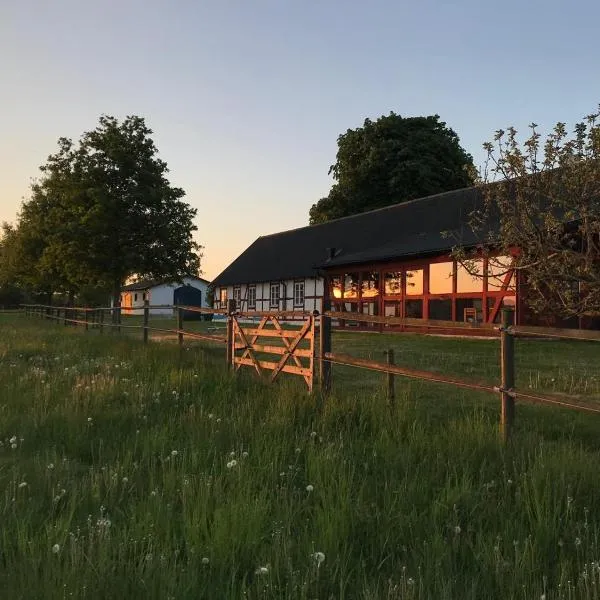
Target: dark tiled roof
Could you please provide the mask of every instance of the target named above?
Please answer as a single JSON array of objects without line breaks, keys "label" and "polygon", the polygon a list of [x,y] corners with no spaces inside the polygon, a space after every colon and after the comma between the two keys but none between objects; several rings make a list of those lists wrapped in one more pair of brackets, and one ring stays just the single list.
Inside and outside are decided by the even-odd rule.
[{"label": "dark tiled roof", "polygon": [[[125,286],[121,288],[121,292],[132,291],[136,291],[145,290],[161,285],[168,283],[175,283],[171,281],[160,280],[154,279],[144,279],[139,281]],[[192,276],[186,276],[186,278],[189,278],[209,284],[211,283],[205,279]]]},{"label": "dark tiled roof", "polygon": [[[467,246],[476,243],[477,239],[468,226],[469,215],[473,209],[482,206],[482,197],[478,188],[465,188],[402,203],[320,224],[260,237],[235,260],[213,281],[213,285],[227,285],[313,276],[322,268],[443,252],[460,243]],[[336,248],[336,253],[332,259],[328,259],[328,248]]]}]

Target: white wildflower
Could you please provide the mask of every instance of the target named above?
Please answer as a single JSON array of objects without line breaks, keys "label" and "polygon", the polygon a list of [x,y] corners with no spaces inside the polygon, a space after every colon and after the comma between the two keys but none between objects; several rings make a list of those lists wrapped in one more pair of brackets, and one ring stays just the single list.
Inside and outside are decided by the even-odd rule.
[{"label": "white wildflower", "polygon": [[16,449],[17,447],[17,443],[15,442],[16,443],[12,443],[11,446],[12,449]]},{"label": "white wildflower", "polygon": [[454,528],[454,532],[456,535],[460,534],[462,530],[461,529],[460,525],[456,525]]},{"label": "white wildflower", "polygon": [[201,563],[204,565],[208,565],[209,563],[209,558],[205,557],[204,557],[201,559]]},{"label": "white wildflower", "polygon": [[13,435],[10,439],[9,441],[11,444],[15,444],[17,441],[17,437]]},{"label": "white wildflower", "polygon": [[48,471],[49,470],[53,470],[55,466],[54,465],[53,463],[49,463],[47,466]]},{"label": "white wildflower", "polygon": [[54,544],[52,547],[52,552],[55,554],[59,553],[60,549],[60,545],[58,544]]},{"label": "white wildflower", "polygon": [[237,461],[235,459],[230,461],[226,465],[228,469],[232,469],[233,468],[237,465]]},{"label": "white wildflower", "polygon": [[128,481],[128,477],[124,477],[123,476],[122,481],[124,484],[128,483],[129,479]]},{"label": "white wildflower", "polygon": [[325,554],[322,552],[316,552],[312,554],[312,558],[314,559],[317,564],[317,566],[319,566],[324,562],[325,558]]},{"label": "white wildflower", "polygon": [[248,458],[249,454],[247,451],[243,451],[245,452],[242,452],[242,458]]},{"label": "white wildflower", "polygon": [[171,456],[174,457],[178,455],[178,451],[176,450],[172,450],[171,452]]},{"label": "white wildflower", "polygon": [[314,491],[314,486],[310,484],[309,483],[306,487],[306,491],[310,493]]},{"label": "white wildflower", "polygon": [[255,574],[260,575],[267,575],[269,572],[268,566],[261,566],[256,569]]},{"label": "white wildflower", "polygon": [[28,484],[24,481],[20,483],[19,482],[18,488],[21,489],[27,486]]}]

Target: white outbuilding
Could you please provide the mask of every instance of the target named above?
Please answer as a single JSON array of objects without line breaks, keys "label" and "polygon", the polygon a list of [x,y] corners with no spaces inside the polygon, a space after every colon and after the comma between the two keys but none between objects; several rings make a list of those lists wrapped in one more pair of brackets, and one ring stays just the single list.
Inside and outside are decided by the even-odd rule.
[{"label": "white outbuilding", "polygon": [[[207,298],[210,282],[201,278],[188,276],[183,278],[181,282],[169,282],[153,280],[143,280],[124,286],[121,290],[121,306],[123,315],[143,315],[144,300],[148,300],[151,306],[164,305],[181,305],[201,307],[208,307]],[[153,315],[164,315],[169,316],[173,314],[173,310],[169,308],[154,308],[149,311]]]}]

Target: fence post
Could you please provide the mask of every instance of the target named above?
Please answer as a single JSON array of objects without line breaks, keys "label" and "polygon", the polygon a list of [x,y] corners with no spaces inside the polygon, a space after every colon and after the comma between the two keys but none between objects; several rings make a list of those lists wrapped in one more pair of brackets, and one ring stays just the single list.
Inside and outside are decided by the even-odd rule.
[{"label": "fence post", "polygon": [[84,312],[84,317],[85,327],[85,331],[88,331],[89,329],[88,310],[87,306],[86,308],[85,306],[83,310]]},{"label": "fence post", "polygon": [[117,307],[117,333],[121,334],[121,327],[122,317],[121,311],[121,307],[120,303]]},{"label": "fence post", "polygon": [[331,363],[325,359],[325,355],[331,352],[331,318],[324,313],[331,310],[331,302],[329,292],[329,282],[327,278],[324,278],[324,290],[322,302],[322,311],[320,321],[320,350],[319,354],[320,382],[322,393],[329,394],[331,387]]},{"label": "fence post", "polygon": [[148,335],[149,313],[149,299],[144,299],[143,328],[144,326],[143,333],[143,340],[146,345],[148,342]]},{"label": "fence post", "polygon": [[[393,405],[395,400],[395,377],[393,373],[387,373],[387,398],[390,405]],[[395,365],[394,354],[394,350],[390,347],[385,353],[387,357],[387,365]]]},{"label": "fence post", "polygon": [[184,338],[183,329],[183,309],[178,306],[177,309],[177,321],[178,339],[178,343],[180,348],[182,347]]},{"label": "fence post", "polygon": [[515,383],[514,338],[513,333],[509,329],[514,323],[514,310],[510,307],[503,307],[502,312],[501,343],[501,396],[502,400],[500,428],[502,439],[505,443],[510,439],[513,427],[515,414],[515,405],[514,398],[512,394]]},{"label": "fence post", "polygon": [[235,312],[236,304],[235,300],[229,298],[227,309],[227,317],[226,330],[227,344],[226,359],[228,368],[233,367],[234,347],[233,322],[233,313]]},{"label": "fence post", "polygon": [[104,309],[100,308],[99,317],[99,325],[100,333],[102,334],[104,331],[104,316],[105,312]]}]

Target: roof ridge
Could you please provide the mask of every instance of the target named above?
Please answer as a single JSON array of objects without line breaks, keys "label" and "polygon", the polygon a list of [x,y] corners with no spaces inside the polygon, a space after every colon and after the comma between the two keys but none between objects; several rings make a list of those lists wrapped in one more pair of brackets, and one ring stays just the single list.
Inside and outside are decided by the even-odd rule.
[{"label": "roof ridge", "polygon": [[324,222],[310,225],[306,225],[264,235],[258,237],[256,241],[260,239],[273,237],[308,228],[315,228],[331,224],[331,223],[338,222],[364,216],[369,214],[381,212],[402,206],[402,207],[452,194],[469,190],[474,190],[478,186],[469,186],[467,187],[459,188],[408,200],[370,210],[341,217]]}]

